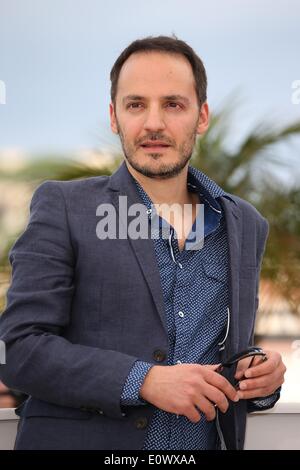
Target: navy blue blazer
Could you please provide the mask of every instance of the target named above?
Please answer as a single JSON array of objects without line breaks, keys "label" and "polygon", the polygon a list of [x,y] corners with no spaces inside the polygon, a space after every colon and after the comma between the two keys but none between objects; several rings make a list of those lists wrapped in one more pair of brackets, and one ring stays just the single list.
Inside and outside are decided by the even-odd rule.
[{"label": "navy blue blazer", "polygon": [[[141,202],[132,178],[124,162],[111,177],[103,176],[65,182],[47,181],[40,185],[34,193],[30,207],[31,213],[28,225],[11,250],[12,279],[7,298],[7,306],[0,321],[0,337],[6,344],[6,364],[0,366],[1,379],[10,388],[22,391],[30,396],[18,411],[21,417],[16,442],[16,449],[142,449],[148,424],[154,412],[152,404],[120,408],[120,397],[124,383],[134,362],[138,359],[155,363],[162,356],[157,354],[157,350],[168,353],[168,341],[163,297],[152,239],[113,239],[99,240],[96,235],[97,218],[96,207],[103,203],[113,203],[118,214],[118,199],[120,195],[128,196],[128,205]],[[229,333],[223,353],[224,358],[252,344],[255,316],[258,304],[258,288],[260,267],[268,230],[268,223],[251,204],[231,194],[233,200],[225,196],[219,199],[225,214],[228,236],[230,263],[230,301],[231,319]],[[231,449],[241,449],[244,442],[247,402],[243,399],[219,419],[227,447]],[[160,365],[166,364],[166,358]]]}]

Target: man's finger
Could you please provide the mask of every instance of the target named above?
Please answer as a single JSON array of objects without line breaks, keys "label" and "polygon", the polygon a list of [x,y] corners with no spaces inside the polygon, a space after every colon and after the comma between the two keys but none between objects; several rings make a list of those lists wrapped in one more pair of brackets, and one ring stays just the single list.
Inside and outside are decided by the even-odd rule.
[{"label": "man's finger", "polygon": [[214,371],[208,371],[207,375],[205,378],[207,382],[208,383],[213,386],[217,388],[222,392],[232,401],[238,401],[239,399],[236,389],[233,387],[227,379],[218,373]]},{"label": "man's finger", "polygon": [[206,397],[209,401],[211,403],[216,406],[224,413],[226,412],[229,406],[228,400],[227,399],[224,393],[222,392],[217,388],[209,384],[208,383],[205,392]]},{"label": "man's finger", "polygon": [[204,367],[208,368],[210,370],[216,371],[221,365],[221,363],[217,364],[209,365],[211,364],[205,364]]},{"label": "man's finger", "polygon": [[265,389],[253,389],[255,390],[244,391],[240,391],[238,392],[240,399],[246,400],[256,398],[261,398],[270,395],[270,393],[267,393]]},{"label": "man's finger", "polygon": [[259,364],[247,369],[244,374],[246,378],[254,377],[258,377],[264,375],[269,374],[274,371],[279,364],[280,362],[280,356],[276,357],[278,356],[274,354],[271,355],[267,354],[264,360],[262,360]]},{"label": "man's finger", "polygon": [[190,406],[188,410],[183,413],[183,415],[187,417],[191,422],[196,424],[197,423],[199,422],[201,418],[201,414],[200,413],[195,406]]},{"label": "man's finger", "polygon": [[238,362],[238,364],[235,375],[235,379],[239,380],[243,378],[246,370],[260,364],[263,360],[262,356],[251,356],[253,357],[248,357],[243,359]]},{"label": "man's finger", "polygon": [[237,380],[241,379],[244,375],[245,372],[249,366],[251,362],[252,358],[247,357],[247,358],[242,359],[238,362],[236,370],[235,377]]},{"label": "man's finger", "polygon": [[248,379],[242,380],[239,384],[239,388],[241,391],[248,390],[261,389],[269,385],[269,376],[263,376],[258,378],[252,379]]},{"label": "man's finger", "polygon": [[214,405],[206,398],[202,396],[198,398],[196,405],[206,417],[207,421],[212,421],[215,419],[216,415],[216,409]]}]

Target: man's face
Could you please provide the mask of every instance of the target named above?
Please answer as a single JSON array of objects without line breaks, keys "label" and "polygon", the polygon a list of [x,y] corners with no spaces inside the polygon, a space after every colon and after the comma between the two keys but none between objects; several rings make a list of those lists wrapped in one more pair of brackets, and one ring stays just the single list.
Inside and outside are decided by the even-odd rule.
[{"label": "man's face", "polygon": [[158,52],[134,53],[124,64],[119,77],[115,108],[110,104],[111,127],[114,132],[119,134],[127,162],[139,173],[152,178],[170,178],[180,173],[187,164],[191,156],[197,134],[201,134],[205,132],[208,126],[208,107],[206,103],[199,110],[193,73],[190,63],[183,56]]}]

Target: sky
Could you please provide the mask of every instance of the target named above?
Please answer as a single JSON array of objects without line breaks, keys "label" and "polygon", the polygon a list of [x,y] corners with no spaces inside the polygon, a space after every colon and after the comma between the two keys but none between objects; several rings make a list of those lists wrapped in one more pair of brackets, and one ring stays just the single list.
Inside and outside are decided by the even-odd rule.
[{"label": "sky", "polygon": [[262,120],[280,126],[300,118],[300,104],[292,104],[292,83],[300,78],[300,0],[205,0],[153,0],[149,2],[138,0],[116,0],[112,2],[100,0],[0,0],[0,83],[5,84],[6,104],[0,104],[0,151],[18,149],[30,155],[56,153],[67,154],[81,149],[116,148],[119,142],[109,128],[109,72],[119,54],[133,40],[150,35],[173,34],[188,42],[203,60],[207,70],[208,80],[208,102],[213,112],[234,92],[238,97],[238,105],[232,128],[232,143],[238,143],[253,125]]}]

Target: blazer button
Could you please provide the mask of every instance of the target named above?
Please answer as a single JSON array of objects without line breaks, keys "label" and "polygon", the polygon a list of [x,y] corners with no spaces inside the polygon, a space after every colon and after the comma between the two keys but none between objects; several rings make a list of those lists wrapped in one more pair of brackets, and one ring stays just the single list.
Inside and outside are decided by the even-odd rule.
[{"label": "blazer button", "polygon": [[156,362],[163,362],[166,358],[166,354],[161,350],[155,350],[153,353],[153,357]]},{"label": "blazer button", "polygon": [[148,423],[148,419],[145,417],[139,417],[139,418],[135,420],[135,426],[137,429],[141,429],[141,430],[146,428]]}]

